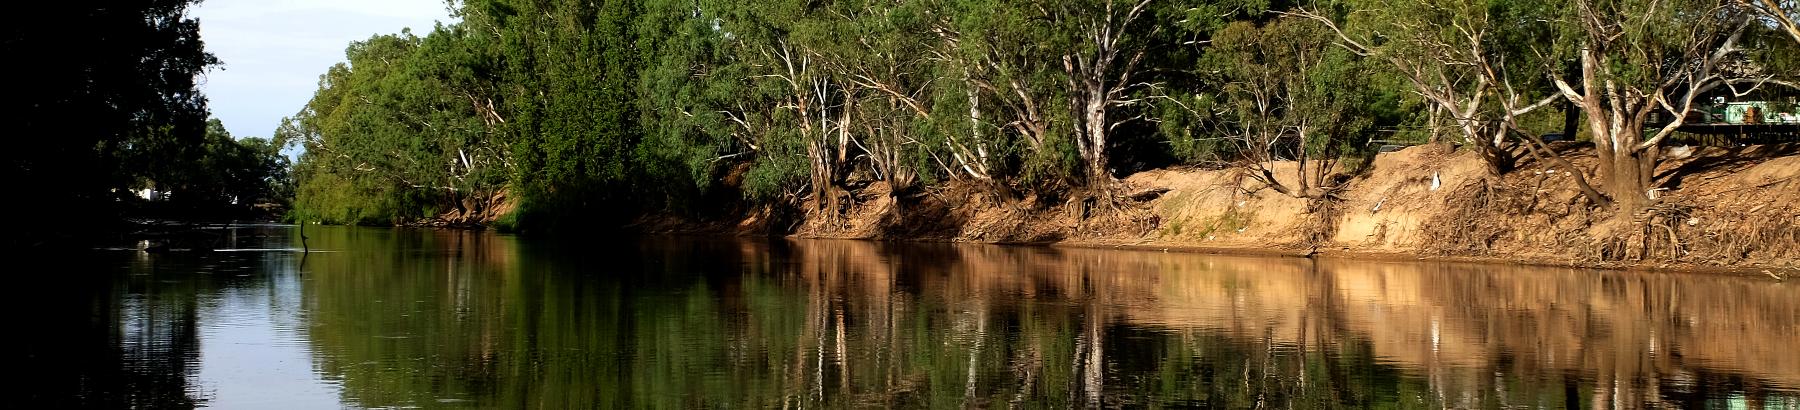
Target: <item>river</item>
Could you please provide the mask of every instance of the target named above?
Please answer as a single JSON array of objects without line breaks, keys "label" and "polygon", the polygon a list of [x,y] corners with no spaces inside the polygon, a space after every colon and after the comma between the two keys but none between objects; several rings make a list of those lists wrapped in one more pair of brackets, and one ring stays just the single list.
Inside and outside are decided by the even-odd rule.
[{"label": "river", "polygon": [[1754,278],[1493,265],[1216,256],[1151,251],[778,239],[596,238],[551,240],[462,231],[309,227],[305,254],[294,226],[262,226],[228,230],[229,251],[153,254],[121,250],[41,257],[55,263],[18,263],[6,308],[17,318],[6,346],[23,381],[8,382],[33,408],[118,407],[316,408],[1073,407],[1199,406],[1221,408],[1451,407],[1482,408],[1800,407],[1800,284]]}]

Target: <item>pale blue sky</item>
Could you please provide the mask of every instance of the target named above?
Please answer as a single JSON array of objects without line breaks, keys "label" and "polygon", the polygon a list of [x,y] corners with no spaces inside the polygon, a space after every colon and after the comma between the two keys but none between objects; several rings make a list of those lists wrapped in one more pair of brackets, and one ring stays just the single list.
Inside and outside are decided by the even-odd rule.
[{"label": "pale blue sky", "polygon": [[203,78],[203,90],[209,98],[211,111],[237,137],[270,136],[282,118],[298,112],[317,88],[319,76],[334,64],[345,60],[344,50],[351,41],[364,40],[376,34],[398,33],[404,28],[412,28],[416,34],[427,34],[438,21],[452,21],[444,0],[205,0],[190,13],[199,20],[206,49],[224,61],[224,67],[212,71]]}]

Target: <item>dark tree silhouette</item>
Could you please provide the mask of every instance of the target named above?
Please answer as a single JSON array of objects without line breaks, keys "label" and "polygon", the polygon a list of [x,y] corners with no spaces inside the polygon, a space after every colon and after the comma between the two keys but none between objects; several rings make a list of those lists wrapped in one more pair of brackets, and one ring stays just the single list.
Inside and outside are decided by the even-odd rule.
[{"label": "dark tree silhouette", "polygon": [[23,235],[9,235],[8,243],[40,243],[51,233],[76,231],[68,224],[101,223],[116,215],[118,199],[137,181],[174,172],[189,157],[195,156],[205,134],[207,115],[206,100],[195,87],[200,74],[219,61],[203,49],[197,21],[186,14],[196,0],[149,0],[129,2],[35,2],[12,10],[17,19],[0,29],[0,55],[5,55],[9,63],[0,66],[10,92],[0,103],[0,123],[7,124],[6,147],[0,150],[0,181],[6,181],[9,201],[24,214],[11,218],[23,227]]}]

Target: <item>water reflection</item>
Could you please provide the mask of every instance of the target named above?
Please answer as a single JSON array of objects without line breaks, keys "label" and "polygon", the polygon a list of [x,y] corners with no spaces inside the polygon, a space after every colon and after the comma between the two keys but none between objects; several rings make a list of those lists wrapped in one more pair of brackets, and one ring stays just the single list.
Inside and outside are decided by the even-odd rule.
[{"label": "water reflection", "polygon": [[624,406],[1089,406],[1187,404],[1227,407],[1307,407],[1400,404],[1432,407],[1689,405],[1741,397],[1750,404],[1791,404],[1800,364],[1782,345],[1800,337],[1792,286],[1746,279],[1503,267],[1215,257],[1147,252],[958,246],[891,245],[843,241],[762,242],[662,240],[639,243],[542,244],[458,237],[441,243],[397,246],[432,250],[396,257],[335,259],[319,264],[307,298],[327,371],[344,375],[349,398],[369,407],[453,402],[478,406],[584,407],[598,403]]},{"label": "water reflection", "polygon": [[206,318],[219,315],[220,294],[269,288],[271,266],[255,255],[239,254],[152,256],[133,252],[104,252],[97,254],[30,255],[13,259],[13,291],[5,300],[4,310],[15,313],[14,332],[3,349],[13,355],[16,377],[7,383],[34,408],[188,408],[206,403],[214,396],[200,381]]},{"label": "water reflection", "polygon": [[[504,236],[448,231],[324,229],[310,232],[313,248],[342,252],[217,254],[84,267],[120,274],[62,284],[60,296],[31,307],[30,325],[57,330],[24,342],[28,367],[60,381],[33,401],[77,407],[226,405],[282,396],[282,402],[371,407],[1100,407],[1178,405],[1236,408],[1413,407],[1800,407],[1800,354],[1785,348],[1800,338],[1799,286],[1755,279],[1497,266],[1225,257],[1136,251],[822,241],[657,239],[653,240],[527,241]],[[218,378],[220,362],[298,370],[245,386]],[[219,355],[224,340],[263,340],[228,350],[242,354]]]},{"label": "water reflection", "polygon": [[27,335],[13,334],[7,350],[23,356],[23,371],[18,373],[33,381],[52,381],[39,386],[28,381],[20,392],[34,402],[56,407],[190,407],[197,398],[189,382],[199,350],[194,320],[197,306],[184,286],[177,284],[148,283],[134,298],[111,298],[105,283],[83,283],[97,294],[79,294],[62,301],[7,307],[23,321],[17,329],[28,331]]}]

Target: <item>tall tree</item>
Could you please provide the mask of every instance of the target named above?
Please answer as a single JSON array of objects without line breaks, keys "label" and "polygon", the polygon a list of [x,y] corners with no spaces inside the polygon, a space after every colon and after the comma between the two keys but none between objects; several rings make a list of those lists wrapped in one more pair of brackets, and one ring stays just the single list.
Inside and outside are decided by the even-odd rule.
[{"label": "tall tree", "polygon": [[750,195],[763,199],[798,200],[797,192],[808,192],[817,205],[822,207],[844,196],[841,183],[850,145],[841,117],[844,112],[843,77],[834,75],[817,46],[803,40],[825,36],[819,23],[824,6],[801,1],[774,1],[741,4],[732,2],[706,3],[701,8],[718,13],[717,25],[735,56],[726,70],[749,87],[722,111],[738,128],[731,134],[745,146],[758,152],[752,160]]},{"label": "tall tree", "polygon": [[1331,28],[1346,49],[1388,63],[1431,108],[1433,113],[1445,116],[1461,143],[1478,153],[1486,164],[1490,183],[1515,166],[1512,134],[1522,129],[1521,119],[1561,98],[1549,84],[1532,48],[1551,39],[1554,27],[1541,18],[1552,5],[1542,1],[1493,2],[1482,0],[1453,0],[1426,2],[1391,0],[1344,1],[1334,8],[1299,9],[1288,14],[1317,20]]},{"label": "tall tree", "polygon": [[638,76],[638,100],[634,102],[640,118],[642,136],[635,153],[639,168],[655,186],[664,200],[675,203],[694,198],[677,198],[683,187],[692,187],[690,194],[710,190],[721,166],[735,159],[751,159],[761,145],[742,142],[734,137],[741,136],[726,114],[741,86],[726,50],[727,38],[715,23],[717,16],[694,0],[647,0],[642,3],[643,12],[637,23],[635,49],[640,53],[641,69]]},{"label": "tall tree", "polygon": [[[1216,74],[1220,89],[1218,128],[1234,146],[1250,176],[1277,192],[1299,198],[1324,199],[1343,188],[1338,164],[1344,158],[1367,149],[1375,120],[1371,77],[1377,72],[1367,60],[1333,45],[1335,39],[1326,26],[1303,18],[1280,18],[1259,26],[1251,21],[1233,23],[1218,33],[1204,63]],[[1276,174],[1277,163],[1292,160],[1295,174],[1285,178]]]},{"label": "tall tree", "polygon": [[1117,109],[1141,103],[1132,93],[1151,84],[1142,83],[1142,63],[1149,48],[1148,42],[1162,33],[1166,28],[1155,20],[1158,11],[1151,6],[1166,6],[1154,0],[1101,0],[1097,5],[1090,2],[1064,2],[1057,18],[1080,40],[1064,51],[1060,58],[1068,78],[1070,106],[1074,111],[1076,144],[1084,163],[1089,183],[1106,184],[1113,178],[1107,151],[1111,143],[1113,131],[1123,124],[1138,118],[1120,115]]},{"label": "tall tree", "polygon": [[[962,83],[947,90],[961,90],[960,95],[939,94],[938,102],[949,103],[960,98],[961,104],[946,104],[943,108],[967,110],[969,123],[965,146],[974,147],[978,158],[981,150],[1018,153],[1020,164],[1015,172],[1025,179],[1042,182],[1066,178],[1070,171],[1083,170],[1073,146],[1074,133],[1065,72],[1059,61],[1048,57],[1062,53],[1064,33],[1053,23],[1057,17],[1047,10],[1016,0],[958,0],[941,2],[939,8],[947,17],[937,31],[943,42],[943,58],[947,76]],[[1002,167],[1002,161],[991,164],[991,168]]]},{"label": "tall tree", "polygon": [[588,202],[628,185],[638,120],[632,102],[636,97],[637,56],[632,51],[633,37],[632,22],[638,6],[636,2],[617,0],[594,2],[569,0],[547,1],[507,0],[466,1],[461,13],[470,29],[492,33],[494,51],[488,57],[496,59],[507,86],[501,111],[509,122],[505,129],[513,145],[513,160],[518,163],[517,183],[529,194],[548,202]]},{"label": "tall tree", "polygon": [[[1574,73],[1551,75],[1562,96],[1583,111],[1600,164],[1596,171],[1603,195],[1592,199],[1603,205],[1617,204],[1620,218],[1629,218],[1654,203],[1658,182],[1653,178],[1663,155],[1660,145],[1687,122],[1690,114],[1700,108],[1700,97],[1727,84],[1743,84],[1739,91],[1754,87],[1760,82],[1734,62],[1743,60],[1739,42],[1755,20],[1748,10],[1729,0],[1652,1],[1648,0],[1583,0],[1571,2],[1561,14],[1563,40],[1558,55],[1576,61]],[[1546,64],[1559,65],[1560,58],[1548,58]],[[1653,115],[1666,121],[1652,122]]]},{"label": "tall tree", "polygon": [[0,31],[0,51],[13,61],[0,70],[15,82],[0,111],[9,128],[9,147],[0,154],[0,178],[14,185],[8,188],[33,217],[23,219],[26,241],[34,233],[50,232],[50,225],[108,218],[115,195],[122,195],[140,176],[160,173],[191,155],[205,135],[206,100],[196,87],[198,77],[219,61],[204,50],[199,34],[199,22],[186,14],[194,0],[150,0],[134,2],[42,2],[17,5],[13,11],[22,17]]},{"label": "tall tree", "polygon": [[234,138],[218,119],[208,120],[205,141],[196,148],[199,152],[192,161],[187,161],[179,165],[178,172],[157,183],[156,189],[170,191],[175,201],[204,206],[216,206],[232,204],[248,207],[260,203],[285,204],[290,162],[268,138]]},{"label": "tall tree", "polygon": [[492,100],[462,64],[457,44],[459,33],[442,28],[427,39],[405,32],[354,43],[347,51],[349,62],[335,66],[321,78],[320,89],[306,108],[278,132],[276,140],[284,144],[298,144],[306,150],[299,167],[306,168],[297,200],[300,210],[314,217],[341,223],[381,223],[435,217],[438,212],[477,205],[464,205],[465,199],[485,198],[507,183],[511,155],[496,134],[506,119],[495,109]]}]

